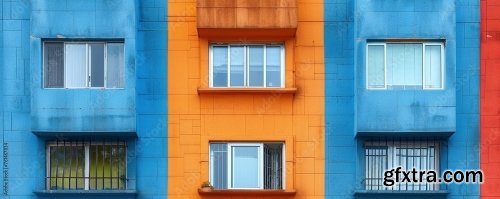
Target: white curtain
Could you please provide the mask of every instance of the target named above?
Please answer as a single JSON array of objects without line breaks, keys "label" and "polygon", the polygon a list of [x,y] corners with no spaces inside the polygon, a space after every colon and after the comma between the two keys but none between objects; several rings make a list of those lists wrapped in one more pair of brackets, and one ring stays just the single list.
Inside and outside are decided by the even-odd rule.
[{"label": "white curtain", "polygon": [[422,50],[423,46],[422,44],[387,44],[387,82],[388,86],[422,86],[422,60],[423,54]]},{"label": "white curtain", "polygon": [[123,88],[124,86],[124,44],[122,43],[108,43],[107,46],[107,74],[106,87],[109,88]]},{"label": "white curtain", "polygon": [[65,88],[78,88],[87,86],[87,79],[88,75],[87,73],[86,44],[66,44],[65,49]]},{"label": "white curtain", "polygon": [[425,50],[425,83],[424,87],[427,88],[441,88],[442,84],[441,77],[442,79],[441,58],[441,46],[439,45],[427,45]]},{"label": "white curtain", "polygon": [[369,88],[381,88],[385,87],[385,63],[384,59],[385,53],[384,46],[382,45],[369,45],[368,47],[367,68],[368,68],[367,75],[367,80],[366,80]]},{"label": "white curtain", "polygon": [[267,87],[280,87],[281,85],[281,47],[279,46],[267,46],[266,49],[266,83]]}]

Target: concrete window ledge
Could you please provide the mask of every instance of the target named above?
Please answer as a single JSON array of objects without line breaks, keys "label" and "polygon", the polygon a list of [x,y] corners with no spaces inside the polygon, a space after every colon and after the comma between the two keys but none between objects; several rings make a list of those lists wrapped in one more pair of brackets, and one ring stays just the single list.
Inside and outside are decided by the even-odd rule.
[{"label": "concrete window ledge", "polygon": [[198,189],[198,191],[199,195],[216,196],[295,196],[296,194],[296,190],[240,190],[236,189],[220,190],[216,189],[210,190]]},{"label": "concrete window ledge", "polygon": [[198,94],[215,94],[222,93],[220,94],[227,93],[231,93],[229,94],[237,93],[241,94],[242,93],[246,93],[253,94],[257,93],[268,94],[294,94],[297,92],[297,88],[198,88]]},{"label": "concrete window ledge", "polygon": [[372,195],[383,196],[423,196],[421,197],[430,196],[444,196],[450,193],[446,190],[425,191],[406,191],[400,190],[402,191],[379,190],[381,191],[373,190],[359,190],[354,192],[354,195],[361,196],[365,195],[366,196]]},{"label": "concrete window ledge", "polygon": [[107,197],[111,196],[116,197],[133,197],[137,195],[137,191],[135,190],[37,190],[32,192],[35,193],[33,194],[40,196],[46,196],[55,197],[59,196],[63,197],[72,196],[83,196],[81,195],[90,196],[98,196]]}]

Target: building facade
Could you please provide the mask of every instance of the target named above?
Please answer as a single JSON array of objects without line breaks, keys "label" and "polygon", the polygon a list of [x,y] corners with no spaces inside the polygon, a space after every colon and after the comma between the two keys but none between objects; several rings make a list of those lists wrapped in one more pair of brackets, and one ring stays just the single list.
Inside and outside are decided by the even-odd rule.
[{"label": "building facade", "polygon": [[479,169],[479,17],[479,1],[373,1],[363,0],[325,2],[325,18],[325,49],[325,113],[326,163],[325,198],[450,198],[479,198],[479,185],[463,184],[434,185],[424,184],[406,184],[385,188],[382,183],[384,170],[400,165],[404,168],[431,169],[442,171],[449,169]]},{"label": "building facade", "polygon": [[166,1],[65,1],[42,1],[8,0],[2,1],[1,12],[2,41],[1,50],[1,97],[2,109],[0,130],[3,148],[2,198],[141,198],[166,197],[167,146],[166,139],[166,28]]},{"label": "building facade", "polygon": [[485,182],[481,187],[481,198],[500,198],[500,191],[497,187],[500,180],[500,175],[498,172],[499,160],[498,153],[500,141],[499,139],[500,117],[500,106],[499,101],[500,81],[496,76],[500,67],[500,55],[497,50],[500,49],[499,32],[500,30],[497,24],[499,20],[498,13],[500,10],[497,2],[488,0],[486,1],[481,1],[481,130],[481,169],[485,172],[486,178]]},{"label": "building facade", "polygon": [[[178,0],[2,0],[0,7],[0,134],[3,158],[0,190],[3,198],[371,198],[500,198],[497,160],[499,119],[498,44],[497,39],[498,2],[490,0]],[[485,184],[452,184],[411,183],[383,186],[384,171],[398,166],[442,172],[448,170],[483,169]]]},{"label": "building facade", "polygon": [[[324,198],[324,121],[323,6],[322,2],[310,0],[303,1],[287,0],[263,1],[168,1],[168,33],[168,115],[169,129],[168,133],[169,179],[168,198]],[[206,191],[199,189],[204,181],[208,181],[219,191]]]}]

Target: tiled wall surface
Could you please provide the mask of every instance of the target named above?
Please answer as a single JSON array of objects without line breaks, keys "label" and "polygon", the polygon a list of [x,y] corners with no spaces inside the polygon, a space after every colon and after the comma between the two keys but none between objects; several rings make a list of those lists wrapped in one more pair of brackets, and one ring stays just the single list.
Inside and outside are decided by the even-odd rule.
[{"label": "tiled wall surface", "polygon": [[[122,3],[118,1],[98,1],[94,0],[84,1],[78,1],[34,1],[30,3],[31,9],[28,8],[27,16],[33,19],[29,21],[30,47],[25,48],[27,52],[31,52],[31,60],[30,71],[32,75],[31,81],[26,82],[26,86],[30,89],[32,97],[31,104],[32,131],[58,131],[77,132],[110,131],[118,132],[123,131],[130,132],[136,129],[135,67],[136,53],[136,19],[135,2]],[[42,40],[47,38],[64,38],[103,39],[125,39],[125,55],[125,89],[43,89],[42,66]]]},{"label": "tiled wall surface", "polygon": [[[1,4],[2,25],[1,54],[1,121],[1,139],[8,148],[1,151],[8,155],[7,171],[8,175],[8,188],[6,198],[52,198],[54,195],[36,196],[33,192],[45,189],[45,139],[56,139],[47,134],[58,133],[63,137],[77,134],[82,137],[102,133],[121,137],[126,134],[136,133],[137,137],[128,142],[128,162],[127,166],[128,188],[138,192],[134,198],[143,198],[166,197],[166,175],[167,167],[166,128],[166,2],[162,1],[78,0],[54,0],[50,1],[4,0]],[[42,39],[123,39],[125,44],[125,89],[42,89]],[[70,196],[83,198],[96,197],[85,195]],[[114,196],[120,198],[131,197],[128,195]],[[0,190],[4,193],[4,186],[0,186]]]},{"label": "tiled wall surface", "polygon": [[[3,37],[2,43],[1,72],[1,84],[2,89],[1,98],[3,98],[2,111],[3,118],[2,122],[3,128],[0,134],[3,138],[3,146],[8,146],[8,148],[2,147],[3,154],[7,156],[8,162],[7,167],[8,179],[3,179],[4,175],[2,175],[2,180],[9,181],[7,190],[0,186],[2,193],[8,192],[9,196],[21,198],[26,197],[32,194],[33,189],[39,185],[42,181],[38,177],[43,172],[45,167],[39,161],[38,143],[36,137],[31,133],[30,118],[31,87],[30,82],[30,10],[31,6],[28,1],[12,1],[2,1],[2,19],[3,27],[2,31]],[[4,168],[1,172],[5,172]]]},{"label": "tiled wall surface", "polygon": [[136,12],[138,12],[136,30],[136,58],[135,62],[136,70],[136,121],[138,138],[136,143],[137,185],[138,198],[144,199],[157,198],[166,198],[167,190],[167,135],[167,109],[166,105],[167,71],[167,26],[166,19],[167,9],[165,0],[160,0],[148,1],[138,0],[136,3]]},{"label": "tiled wall surface", "polygon": [[[216,198],[220,196],[201,196],[198,192],[201,183],[208,180],[208,142],[213,141],[283,141],[286,145],[286,191],[296,191],[295,198],[401,198],[401,195],[355,195],[363,186],[364,168],[363,141],[355,136],[361,132],[374,135],[378,132],[412,132],[415,136],[420,133],[451,132],[441,159],[447,169],[483,169],[487,180],[481,187],[476,184],[451,184],[446,187],[449,194],[425,196],[434,198],[499,198],[499,133],[500,125],[499,38],[500,2],[492,0],[297,0],[295,6],[279,4],[296,11],[296,32],[294,26],[295,19],[273,28],[290,28],[285,34],[254,36],[221,30],[199,36],[197,0],[4,0],[0,4],[0,137],[3,154],[7,159],[7,179],[0,175],[0,182],[8,181],[8,190],[0,184],[0,194],[8,193],[4,198],[52,198],[52,195],[36,196],[33,191],[45,189],[45,139],[34,134],[59,132],[83,135],[90,132],[121,133],[135,133],[138,137],[130,142],[128,158],[129,189],[137,190],[137,198]],[[42,89],[42,40],[46,38],[117,38],[125,40],[125,89],[109,90],[93,89]],[[416,38],[445,40],[446,68],[445,89],[437,91],[368,91],[365,87],[365,50],[367,39]],[[198,88],[208,88],[208,49],[210,42],[244,42],[284,42],[286,62],[286,88],[297,88],[297,93],[198,93]],[[254,27],[235,27],[254,33],[261,31]],[[404,198],[421,198],[420,195],[406,194]],[[226,198],[249,198],[231,195]],[[80,198],[94,198],[87,195],[79,195]],[[249,1],[237,0],[240,4]]]},{"label": "tiled wall surface", "polygon": [[[448,141],[449,147],[448,164],[448,168],[453,170],[458,169],[480,169],[478,154],[480,150],[479,143],[479,105],[480,75],[479,71],[480,67],[479,49],[480,43],[479,37],[480,31],[480,9],[479,0],[473,1],[456,1],[456,64],[456,132]],[[480,184],[453,184],[449,186],[450,194],[449,198],[460,198],[464,196],[472,198],[479,198],[480,190]]]},{"label": "tiled wall surface", "polygon": [[[295,38],[274,39],[263,36],[253,39],[259,41],[280,41],[285,43],[286,63],[286,88],[298,88],[297,94],[280,94],[271,92],[266,94],[197,94],[198,87],[207,87],[208,79],[208,46],[212,39],[201,37],[197,34],[196,11],[196,1],[169,1],[168,30],[168,51],[169,55],[168,64],[168,112],[169,168],[168,177],[169,181],[168,194],[169,198],[201,198],[197,191],[202,182],[208,180],[208,143],[215,140],[234,141],[284,141],[286,146],[286,190],[297,190],[296,198],[314,198],[324,196],[324,141],[323,132],[324,96],[323,33],[323,11],[321,2],[312,0],[298,1],[298,26]],[[217,41],[238,42],[253,41],[242,36],[226,35],[229,40],[224,40],[224,33],[220,34]]]},{"label": "tiled wall surface", "polygon": [[354,11],[355,1],[345,0],[339,1],[325,1],[325,35],[329,35],[325,39],[325,151],[325,159],[326,163],[325,172],[325,198],[352,198],[355,187],[360,185],[356,182],[357,154],[356,141],[354,137],[356,121],[355,108],[356,97],[355,92],[355,80],[356,74],[354,58],[355,54],[354,45],[355,30],[354,25],[355,18]]},{"label": "tiled wall surface", "polygon": [[[389,133],[393,138],[408,132],[417,136],[434,136],[440,132],[454,132],[447,140],[447,149],[443,153],[441,159],[443,166],[450,169],[479,169],[478,151],[479,135],[479,106],[478,102],[479,82],[479,1],[397,1],[393,0],[373,1],[346,1],[325,1],[325,35],[330,35],[325,39],[326,101],[325,121],[326,125],[326,197],[347,198],[354,198],[356,192],[364,190],[364,170],[363,139],[355,136],[360,134],[376,136],[380,133]],[[370,39],[392,39],[392,38],[431,39],[445,39],[446,74],[444,90],[434,91],[412,90],[395,90],[371,91],[366,89],[365,72],[366,42]],[[448,186],[448,198],[459,198],[463,196],[479,198],[479,185],[452,184]],[[368,198],[373,196],[359,195],[355,198]],[[410,194],[404,197],[420,197]],[[380,197],[398,197],[385,195]],[[345,179],[340,181],[333,179]]]},{"label": "tiled wall surface", "polygon": [[485,173],[486,177],[485,182],[481,187],[481,197],[487,199],[496,198],[500,198],[500,189],[497,188],[500,181],[500,175],[499,171],[500,165],[500,138],[500,80],[497,75],[500,74],[500,26],[498,25],[500,21],[500,2],[489,0],[482,0],[481,3],[481,156],[481,168]]}]

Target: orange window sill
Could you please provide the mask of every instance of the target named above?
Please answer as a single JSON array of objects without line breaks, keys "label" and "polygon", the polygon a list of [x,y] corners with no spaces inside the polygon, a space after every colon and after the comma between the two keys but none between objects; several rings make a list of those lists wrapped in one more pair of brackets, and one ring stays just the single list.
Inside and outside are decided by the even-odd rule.
[{"label": "orange window sill", "polygon": [[216,189],[209,190],[201,189],[202,188],[198,189],[198,193],[201,195],[214,196],[237,196],[241,195],[248,196],[292,196],[296,195],[296,191],[294,190],[252,190],[230,189],[225,190],[227,189],[222,190]]},{"label": "orange window sill", "polygon": [[256,93],[271,94],[294,94],[297,92],[297,88],[198,88],[198,94],[207,94],[228,93],[248,93],[252,94]]}]

